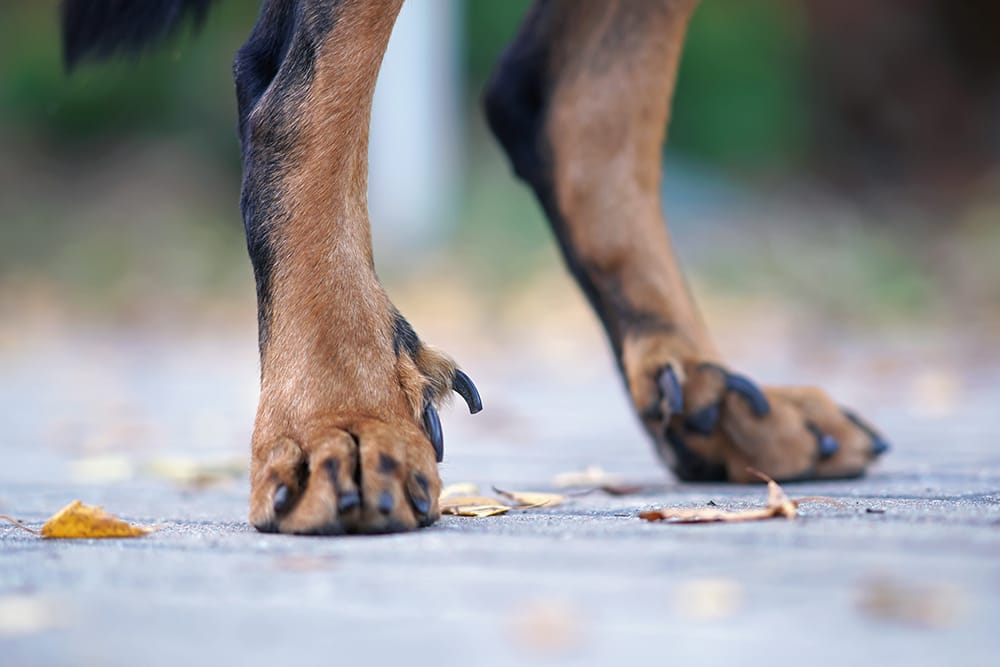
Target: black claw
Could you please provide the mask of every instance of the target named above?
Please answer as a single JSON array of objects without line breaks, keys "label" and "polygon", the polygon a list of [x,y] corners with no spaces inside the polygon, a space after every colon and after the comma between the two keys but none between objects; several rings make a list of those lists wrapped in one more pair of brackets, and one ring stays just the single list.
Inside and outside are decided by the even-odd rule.
[{"label": "black claw", "polygon": [[840,449],[840,445],[838,441],[830,435],[822,432],[814,423],[806,423],[806,427],[809,429],[816,439],[819,452],[820,459],[827,459],[833,456]]},{"label": "black claw", "polygon": [[338,501],[338,511],[342,513],[347,512],[357,507],[361,504],[361,501],[359,493],[355,491],[350,491],[339,496]]},{"label": "black claw", "polygon": [[444,451],[443,434],[439,414],[432,404],[426,402],[423,417],[423,424],[428,436],[435,451],[436,457],[436,461],[439,463],[443,461]]},{"label": "black claw", "polygon": [[[429,495],[429,485],[427,479],[419,473],[415,473],[413,477],[414,484],[406,486],[407,494],[411,503],[418,515],[426,515],[429,513],[431,506]],[[414,485],[417,487],[415,490]]]},{"label": "black claw", "polygon": [[289,507],[291,503],[291,495],[288,488],[283,483],[276,488],[273,499],[273,505],[275,513],[280,514],[285,512]]},{"label": "black claw", "polygon": [[891,445],[876,431],[851,411],[844,409],[842,411],[845,417],[868,435],[872,442],[872,454],[877,457],[883,455],[891,449]]},{"label": "black claw", "polygon": [[872,449],[873,455],[877,457],[882,455],[889,451],[891,447],[888,442],[880,438],[874,438],[872,445]]},{"label": "black claw", "polygon": [[390,491],[383,491],[380,495],[378,501],[378,509],[380,513],[385,514],[391,513],[394,506],[394,500]]},{"label": "black claw", "polygon": [[680,385],[673,368],[668,366],[659,374],[658,381],[659,387],[670,414],[680,414],[683,410],[683,393]]},{"label": "black claw", "polygon": [[715,429],[720,416],[720,408],[718,404],[712,404],[686,417],[683,423],[687,429],[701,435],[710,435]]},{"label": "black claw", "polygon": [[745,398],[754,414],[759,417],[767,416],[770,412],[770,405],[766,396],[754,382],[745,376],[731,373],[726,373],[726,389],[737,393]]},{"label": "black claw", "polygon": [[456,369],[454,375],[452,388],[457,393],[465,400],[471,414],[475,414],[479,412],[483,409],[482,401],[477,388],[468,375],[461,370]]}]

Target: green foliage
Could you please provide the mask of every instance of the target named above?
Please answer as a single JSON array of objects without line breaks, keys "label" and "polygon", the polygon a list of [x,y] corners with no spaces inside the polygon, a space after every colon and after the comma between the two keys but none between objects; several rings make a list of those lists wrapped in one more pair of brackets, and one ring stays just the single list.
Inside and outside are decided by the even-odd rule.
[{"label": "green foliage", "polygon": [[806,132],[806,94],[803,83],[802,19],[797,4],[767,0],[706,0],[697,10],[690,27],[677,84],[670,135],[670,149],[711,162],[734,167],[789,166],[801,156]]},{"label": "green foliage", "polygon": [[173,133],[199,151],[218,157],[232,152],[235,144],[234,113],[230,65],[234,51],[247,34],[257,12],[254,3],[224,3],[209,18],[202,35],[194,39],[188,31],[135,61],[82,66],[69,77],[62,64],[56,13],[51,3],[18,3],[5,8],[5,19],[0,25],[0,84],[0,127],[24,142],[36,141],[53,151],[72,149],[111,138],[119,141],[138,136]]}]

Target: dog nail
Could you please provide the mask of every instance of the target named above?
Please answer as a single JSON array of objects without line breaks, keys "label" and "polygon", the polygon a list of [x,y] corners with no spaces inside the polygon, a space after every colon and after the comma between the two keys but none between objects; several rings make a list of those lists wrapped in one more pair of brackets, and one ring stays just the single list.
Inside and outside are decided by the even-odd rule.
[{"label": "dog nail", "polygon": [[761,417],[768,415],[770,411],[770,405],[766,396],[754,382],[745,376],[731,373],[727,373],[726,380],[726,389],[739,394],[745,398],[751,409],[756,416]]},{"label": "dog nail", "polygon": [[338,511],[342,513],[352,510],[360,505],[360,495],[355,491],[350,491],[339,496],[338,503]]},{"label": "dog nail", "polygon": [[877,457],[883,455],[891,449],[890,444],[881,435],[854,413],[846,408],[841,411],[847,419],[868,435],[872,442],[872,454]]},{"label": "dog nail", "polygon": [[457,368],[454,375],[452,388],[457,393],[465,400],[471,414],[475,414],[481,411],[483,408],[481,397],[475,385],[467,374]]},{"label": "dog nail", "polygon": [[684,426],[689,430],[702,435],[709,435],[714,431],[720,416],[720,409],[718,404],[712,404],[686,417],[684,421]]},{"label": "dog nail", "polygon": [[385,514],[391,513],[394,505],[394,500],[390,491],[383,491],[378,498],[378,509],[380,513]]},{"label": "dog nail", "polygon": [[683,392],[673,368],[668,366],[660,374],[658,378],[658,382],[660,390],[667,407],[671,414],[679,414],[683,409]]},{"label": "dog nail", "polygon": [[275,512],[279,514],[285,512],[290,505],[291,499],[289,489],[282,483],[275,491],[273,498],[273,507]]},{"label": "dog nail", "polygon": [[436,456],[436,462],[443,462],[444,451],[443,436],[440,418],[436,409],[430,403],[426,403],[423,415],[423,421],[424,427],[434,449]]},{"label": "dog nail", "polygon": [[816,439],[820,458],[827,459],[834,455],[839,450],[840,446],[838,441],[830,435],[822,432],[814,423],[807,423],[806,425]]}]

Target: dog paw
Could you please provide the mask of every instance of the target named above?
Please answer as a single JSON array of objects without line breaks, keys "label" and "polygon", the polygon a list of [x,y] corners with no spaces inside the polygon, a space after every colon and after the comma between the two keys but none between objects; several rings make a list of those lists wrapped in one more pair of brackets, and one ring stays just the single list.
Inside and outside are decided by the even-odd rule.
[{"label": "dog paw", "polygon": [[889,449],[889,444],[871,425],[849,410],[840,407],[822,390],[809,387],[759,387],[755,382],[716,363],[700,361],[667,361],[661,356],[648,372],[632,372],[643,379],[638,383],[629,382],[633,398],[645,428],[655,442],[658,454],[680,479],[688,481],[726,481],[743,483],[759,481],[747,468],[756,469],[778,480],[829,479],[862,476],[870,464]]},{"label": "dog paw", "polygon": [[406,322],[391,308],[384,309],[384,317],[371,316],[368,327],[315,329],[321,333],[311,340],[299,334],[272,336],[265,354],[260,401],[252,444],[250,522],[260,531],[303,534],[380,533],[411,530],[432,524],[439,516],[438,501],[441,484],[436,465],[444,458],[444,439],[438,409],[453,391],[462,397],[473,414],[482,409],[481,397],[471,379],[446,355],[422,343]]}]

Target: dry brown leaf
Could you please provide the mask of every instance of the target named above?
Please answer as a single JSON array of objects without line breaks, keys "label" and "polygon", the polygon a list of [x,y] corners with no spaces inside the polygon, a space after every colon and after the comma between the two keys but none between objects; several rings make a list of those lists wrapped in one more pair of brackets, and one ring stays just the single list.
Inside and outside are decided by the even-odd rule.
[{"label": "dry brown leaf", "polygon": [[[456,495],[445,497],[443,491],[439,501],[442,514],[458,516],[482,518],[504,514],[512,508],[495,498],[476,495]],[[476,491],[475,486],[467,484],[465,485],[454,485],[458,490]]]},{"label": "dry brown leaf", "polygon": [[797,504],[789,499],[782,488],[772,479],[757,471],[752,471],[756,474],[767,481],[768,487],[768,509],[773,510],[776,516],[783,516],[789,519],[794,519],[797,515]]},{"label": "dry brown leaf", "polygon": [[679,509],[661,508],[640,513],[640,517],[649,521],[669,521],[673,523],[737,522],[762,520],[774,518],[779,515],[774,508],[766,508],[738,511],[732,511],[713,509],[677,508]]},{"label": "dry brown leaf", "polygon": [[505,491],[493,486],[493,491],[500,495],[505,499],[514,503],[514,509],[528,509],[542,507],[548,507],[558,505],[562,503],[566,500],[566,496],[560,494],[536,492],[523,492]]},{"label": "dry brown leaf", "polygon": [[766,508],[737,511],[731,511],[715,509],[679,509],[663,508],[640,513],[640,517],[649,521],[668,521],[672,523],[740,522],[763,520],[780,517],[794,519],[797,515],[797,502],[789,499],[783,490],[774,480],[760,472],[750,469],[768,484],[768,499]]},{"label": "dry brown leaf", "polygon": [[511,508],[504,505],[488,504],[482,505],[442,505],[441,510],[442,514],[467,517],[482,518],[504,514],[508,512]]},{"label": "dry brown leaf", "polygon": [[101,507],[84,505],[79,500],[75,500],[51,517],[43,526],[40,533],[45,538],[97,538],[134,537],[144,535],[152,531],[148,528],[127,523],[105,512]]}]

